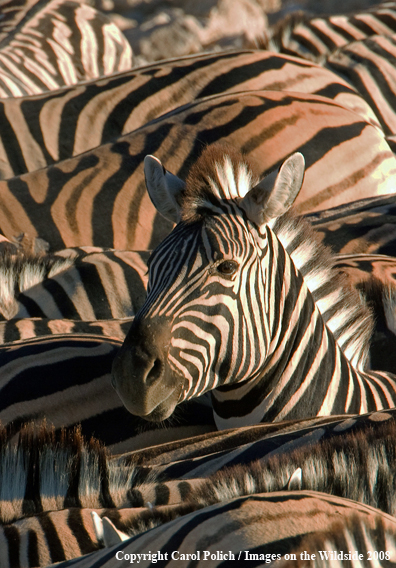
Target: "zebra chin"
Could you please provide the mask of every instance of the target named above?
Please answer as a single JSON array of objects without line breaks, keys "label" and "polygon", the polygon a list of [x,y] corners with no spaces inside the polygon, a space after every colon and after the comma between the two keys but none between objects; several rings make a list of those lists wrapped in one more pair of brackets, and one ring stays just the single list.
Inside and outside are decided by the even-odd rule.
[{"label": "zebra chin", "polygon": [[148,411],[148,405],[141,406],[136,404],[136,400],[126,399],[121,394],[118,389],[116,389],[119,396],[126,409],[132,414],[150,422],[160,422],[170,417],[173,413],[179,401],[182,389],[176,387],[169,395],[169,396],[160,402],[150,411]]}]

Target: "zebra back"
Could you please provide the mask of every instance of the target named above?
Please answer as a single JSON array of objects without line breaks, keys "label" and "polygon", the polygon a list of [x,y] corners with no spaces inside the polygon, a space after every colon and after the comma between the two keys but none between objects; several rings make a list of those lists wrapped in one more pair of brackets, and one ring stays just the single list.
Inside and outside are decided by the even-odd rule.
[{"label": "zebra back", "polygon": [[[59,567],[87,568],[94,565],[99,568],[114,566],[114,559],[137,562],[145,568],[159,561],[162,566],[187,566],[192,560],[195,566],[209,566],[214,567],[237,561],[241,564],[255,561],[258,566],[290,557],[299,546],[304,536],[308,538],[321,530],[331,530],[342,518],[343,527],[350,517],[356,518],[370,530],[378,526],[379,516],[383,538],[385,534],[394,542],[396,530],[396,520],[375,509],[354,502],[315,492],[276,492],[269,495],[258,494],[247,497],[235,499],[192,512],[107,549],[59,565]],[[394,547],[389,558],[394,562],[396,558]]]},{"label": "zebra back", "polygon": [[3,0],[1,4],[2,16],[0,31],[0,97],[19,97],[25,95],[33,95],[101,76],[129,69],[132,63],[132,53],[130,45],[115,25],[105,16],[87,4],[66,0],[53,0],[46,2],[39,0]]},{"label": "zebra back", "polygon": [[372,108],[381,124],[382,129],[388,136],[396,133],[396,115],[394,110],[396,97],[396,75],[394,63],[396,52],[395,36],[389,36],[375,35],[363,40],[352,42],[332,53],[326,60],[326,66],[349,82]]},{"label": "zebra back", "polygon": [[91,247],[82,247],[74,249],[67,249],[51,254],[32,255],[21,252],[16,253],[5,251],[0,257],[0,318],[8,320],[39,317],[54,320],[59,319],[92,320],[119,319],[133,316],[144,300],[146,293],[146,280],[148,252],[121,251]]},{"label": "zebra back", "polygon": [[[364,197],[394,192],[392,174],[396,169],[396,160],[380,132],[357,115],[320,96],[281,92],[251,91],[243,93],[214,96],[199,100],[169,113],[133,132],[81,155],[48,167],[0,183],[2,198],[0,210],[0,229],[8,239],[25,231],[31,238],[39,236],[47,241],[54,250],[72,246],[95,245],[127,250],[147,250],[159,243],[171,229],[171,224],[157,215],[144,186],[143,160],[148,148],[171,170],[183,177],[206,144],[219,140],[241,148],[256,166],[260,175],[278,165],[298,147],[307,157],[307,166],[303,188],[296,200],[295,211],[299,213],[321,209]],[[341,165],[334,169],[334,162]]]},{"label": "zebra back", "polygon": [[348,254],[379,254],[393,256],[394,252],[396,217],[395,199],[393,195],[389,195],[360,200],[319,212],[307,214],[305,217],[310,223],[325,245],[330,247],[335,253]]},{"label": "zebra back", "polygon": [[165,113],[196,99],[231,92],[254,90],[268,90],[291,91],[324,96],[342,106],[360,114],[365,120],[379,127],[379,123],[369,105],[342,79],[323,67],[298,59],[274,53],[259,51],[233,51],[190,56],[132,69],[114,76],[93,80],[58,91],[35,96],[12,98],[0,101],[0,143],[1,178],[8,178],[35,170],[82,153],[132,131]]},{"label": "zebra back", "polygon": [[385,2],[363,10],[357,10],[348,14],[333,14],[325,16],[315,16],[307,14],[302,11],[291,13],[277,23],[263,39],[261,43],[261,47],[295,56],[301,57],[308,60],[322,63],[326,57],[339,48],[355,40],[359,40],[376,35],[390,36],[394,34],[396,27],[396,2]]}]

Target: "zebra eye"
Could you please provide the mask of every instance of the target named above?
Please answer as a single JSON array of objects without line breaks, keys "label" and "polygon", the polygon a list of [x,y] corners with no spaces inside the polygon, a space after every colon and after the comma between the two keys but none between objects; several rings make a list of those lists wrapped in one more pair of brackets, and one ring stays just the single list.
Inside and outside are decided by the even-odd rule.
[{"label": "zebra eye", "polygon": [[224,276],[232,276],[237,270],[239,266],[237,262],[232,260],[228,260],[221,262],[216,268],[217,272],[218,272]]}]

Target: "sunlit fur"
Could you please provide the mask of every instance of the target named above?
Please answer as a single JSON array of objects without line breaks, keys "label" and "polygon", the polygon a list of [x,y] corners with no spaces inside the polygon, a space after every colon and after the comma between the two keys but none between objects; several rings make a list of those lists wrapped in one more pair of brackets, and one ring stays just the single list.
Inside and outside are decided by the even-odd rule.
[{"label": "sunlit fur", "polygon": [[171,502],[180,503],[183,494],[187,494],[191,483],[159,483],[155,473],[139,476],[139,469],[134,464],[128,465],[121,461],[111,460],[102,444],[94,439],[86,441],[78,428],[57,432],[45,424],[38,424],[31,423],[24,426],[20,432],[17,445],[11,441],[11,429],[1,428],[0,433],[0,520],[3,524],[46,511],[55,511],[70,507],[84,508],[123,507],[146,507],[148,502],[156,505]]},{"label": "sunlit fur", "polygon": [[[179,478],[161,482],[161,467],[150,466],[150,459],[140,467],[134,464],[134,455],[109,458],[96,442],[86,443],[78,431],[57,435],[45,425],[26,427],[11,460],[6,430],[2,430],[0,461],[2,482],[6,491],[13,476],[21,482],[13,522],[4,525],[5,500],[1,501],[3,517],[0,538],[3,546],[15,551],[15,537],[19,535],[19,550],[30,559],[31,549],[28,545],[38,539],[38,547],[47,564],[51,559],[50,554],[56,540],[61,543],[66,558],[93,551],[104,545],[100,538],[95,538],[91,515],[92,509],[101,517],[107,516],[117,528],[131,536],[138,535],[158,526],[168,530],[168,523],[180,517],[180,524],[185,526],[184,534],[190,534],[188,521],[195,517],[194,525],[201,536],[206,529],[205,520],[215,519],[218,527],[228,518],[227,510],[255,510],[267,529],[257,534],[273,534],[276,544],[277,526],[289,531],[297,524],[300,535],[331,528],[333,521],[341,522],[340,530],[351,529],[348,519],[356,514],[364,516],[368,529],[379,514],[386,523],[390,519],[384,513],[393,513],[395,509],[394,475],[396,464],[394,452],[395,422],[391,415],[376,413],[369,424],[357,432],[353,429],[364,417],[345,420],[332,429],[334,435],[323,441],[291,451],[279,441],[278,455],[220,470],[206,478]],[[290,478],[297,468],[302,468],[301,488],[289,487]],[[182,467],[186,456],[186,472],[189,466],[191,451],[183,452],[178,449],[178,468]],[[216,453],[206,452],[207,468],[218,455],[220,446]],[[249,537],[253,538],[247,516],[245,524],[241,521]],[[12,485],[16,501],[18,492],[15,480]],[[228,437],[224,438],[221,449],[226,450]],[[318,425],[318,431],[324,435],[326,429]],[[237,535],[235,524],[229,534]],[[265,503],[271,503],[272,511],[266,509]],[[318,527],[316,514],[322,521]],[[291,441],[297,432],[290,432]],[[221,516],[222,506],[226,516]],[[354,501],[342,501],[345,497]],[[295,523],[297,516],[302,522]],[[199,437],[195,442],[199,448]]]},{"label": "sunlit fur", "polygon": [[393,566],[396,560],[396,535],[394,530],[380,515],[374,516],[370,519],[365,519],[355,516],[334,522],[329,528],[321,529],[317,533],[306,535],[302,540],[299,546],[293,550],[294,556],[292,560],[283,560],[279,562],[279,568],[333,568],[340,565],[344,568],[376,568]]},{"label": "sunlit fur", "polygon": [[125,251],[95,247],[77,247],[50,253],[33,254],[22,249],[14,252],[7,249],[0,252],[0,319],[24,319],[32,317],[54,319],[92,320],[99,319],[118,319],[132,316],[142,304],[145,297],[146,277],[148,252]]},{"label": "sunlit fur", "polygon": [[278,491],[286,487],[291,476],[300,467],[302,471],[302,479],[299,489],[319,491],[360,502],[374,507],[393,516],[396,515],[395,477],[396,469],[396,456],[394,450],[396,427],[394,419],[370,424],[354,433],[352,426],[349,431],[341,426],[333,430],[333,435],[318,442],[298,447],[299,438],[296,439],[296,449],[292,450],[286,445],[279,444],[279,451],[274,451],[275,455],[268,455],[257,461],[224,469],[210,476],[202,485],[192,492],[190,498],[205,506],[247,494]]},{"label": "sunlit fur", "polygon": [[6,250],[1,253],[0,260],[0,314],[6,319],[10,319],[16,315],[19,307],[17,301],[18,294],[26,290],[48,278],[52,277],[71,266],[74,261],[69,258],[62,258],[51,255],[40,255],[26,254],[23,252],[14,253]]},{"label": "sunlit fur", "polygon": [[[165,321],[172,327],[167,362],[175,374],[189,383],[180,401],[212,389],[217,426],[224,428],[316,414],[357,413],[394,406],[396,401],[396,387],[392,376],[374,372],[369,376],[364,372],[372,326],[372,316],[360,295],[337,270],[332,270],[333,259],[330,252],[319,244],[308,224],[285,214],[259,227],[251,222],[240,204],[240,198],[246,195],[256,181],[240,154],[216,146],[207,148],[187,177],[185,193],[178,195],[182,220],[153,254],[149,262],[149,284],[147,300],[137,316],[137,321],[152,321],[157,333]],[[230,277],[219,274],[216,268],[225,260],[238,261],[239,269]],[[128,336],[123,347],[128,350]]]},{"label": "sunlit fur", "polygon": [[[91,563],[97,568],[110,568],[114,563],[114,552],[120,550],[119,556],[139,562],[146,566],[158,562],[164,566],[171,566],[178,561],[171,558],[172,551],[176,555],[175,545],[179,553],[191,554],[200,551],[200,560],[197,565],[204,564],[204,550],[214,555],[206,559],[206,563],[212,568],[235,564],[243,566],[254,565],[265,566],[277,558],[282,559],[285,554],[294,552],[305,535],[309,538],[319,532],[332,530],[334,523],[344,526],[352,516],[371,531],[377,525],[380,530],[378,534],[379,538],[370,541],[380,543],[385,531],[394,540],[396,532],[396,523],[395,519],[377,510],[355,502],[315,492],[303,491],[293,492],[277,492],[270,495],[258,494],[237,498],[186,514],[124,542],[115,548],[97,552],[89,557],[73,562],[73,567],[79,568]],[[131,555],[152,552],[152,557],[146,558]],[[195,565],[195,560],[185,560],[184,565]],[[230,550],[235,555],[227,561]],[[391,560],[395,560],[393,548]],[[157,551],[163,554],[160,560]],[[378,517],[382,518],[379,526]]]}]

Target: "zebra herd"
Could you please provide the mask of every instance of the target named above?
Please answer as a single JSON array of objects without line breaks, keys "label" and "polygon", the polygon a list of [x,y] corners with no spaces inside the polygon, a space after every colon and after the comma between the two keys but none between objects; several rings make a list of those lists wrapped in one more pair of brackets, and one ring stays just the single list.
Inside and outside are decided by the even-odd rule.
[{"label": "zebra herd", "polygon": [[143,566],[396,566],[395,474],[396,340],[395,236],[396,122],[396,2],[385,2],[366,11],[327,17],[291,16],[276,24],[255,48],[196,54],[135,68],[129,44],[109,19],[87,4],[68,0],[3,0],[0,31],[0,568],[67,567],[100,568],[137,563]]}]

